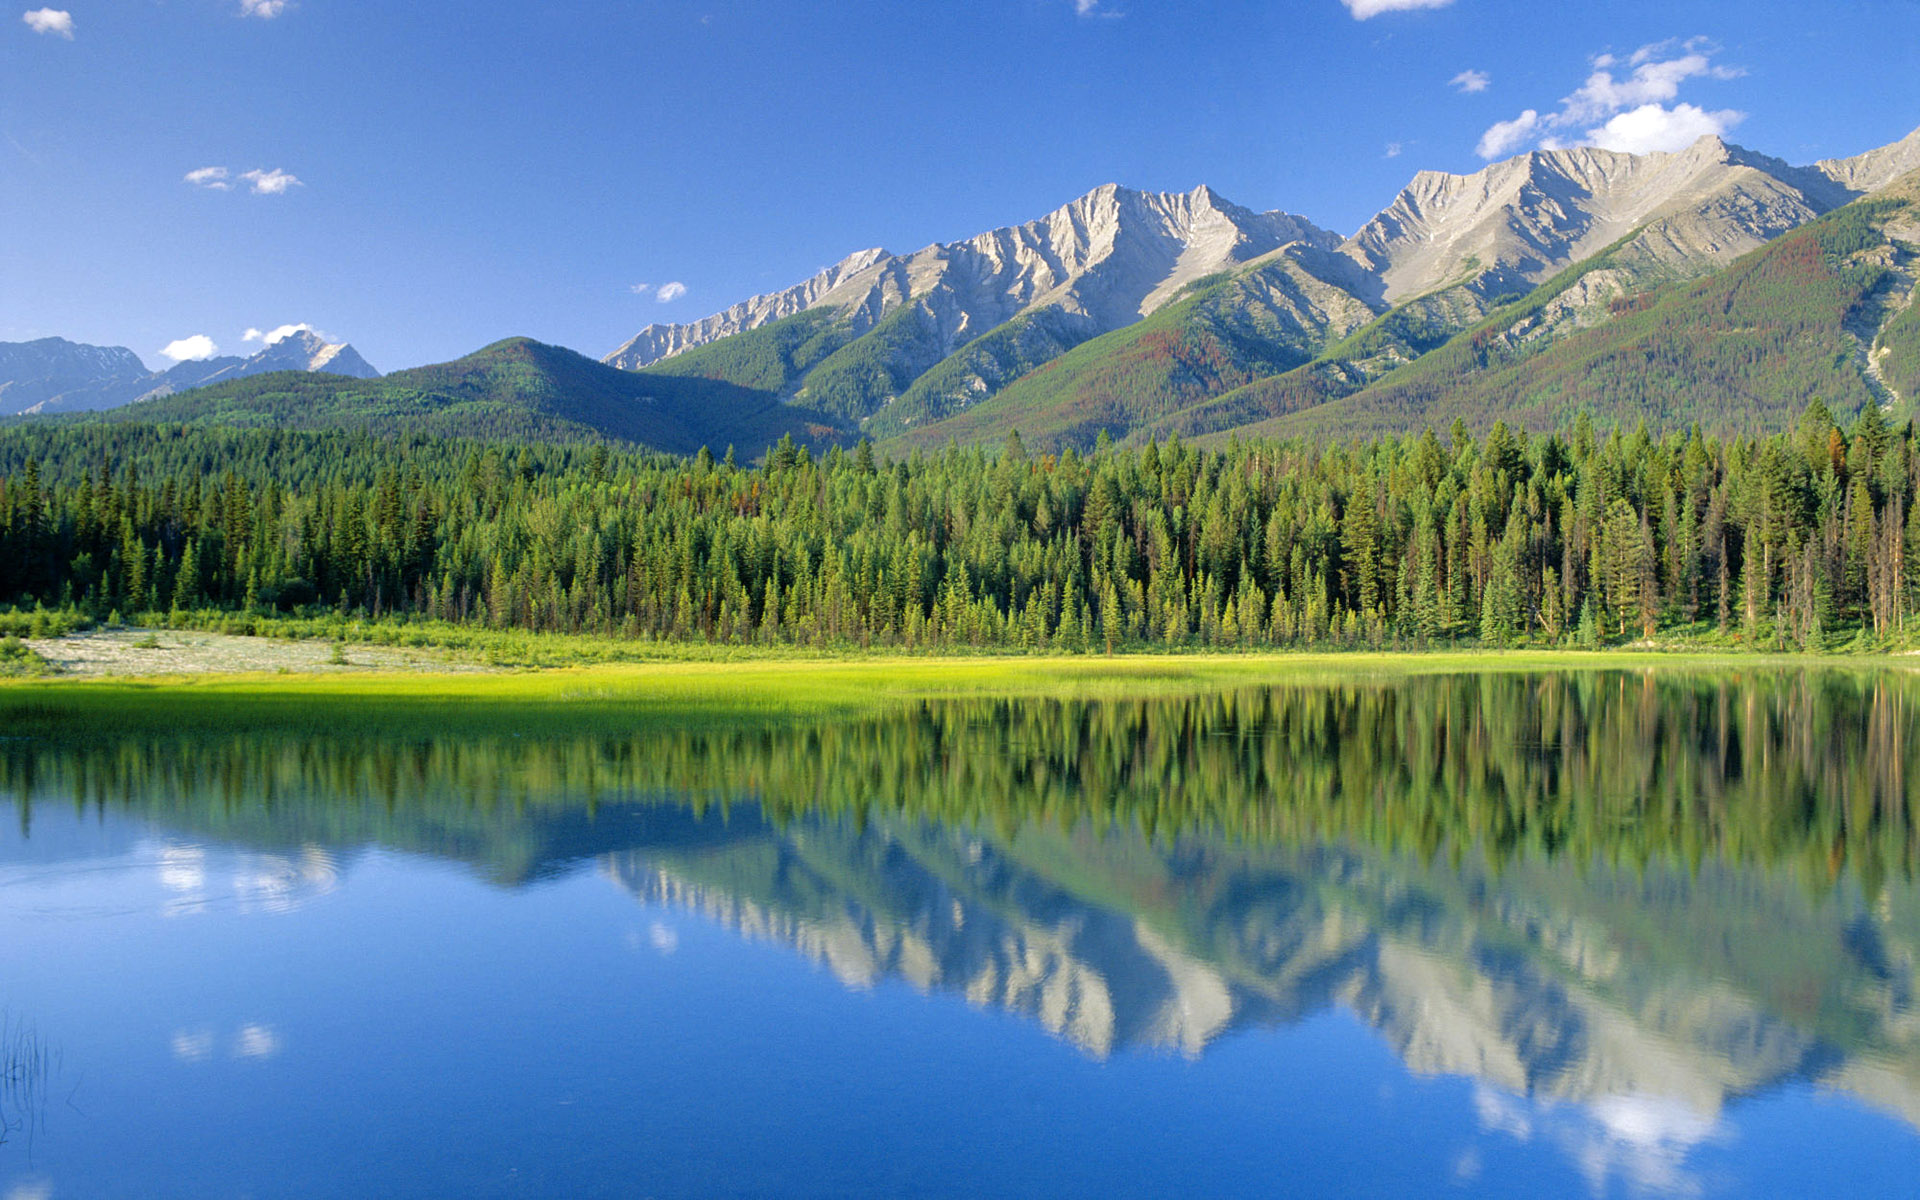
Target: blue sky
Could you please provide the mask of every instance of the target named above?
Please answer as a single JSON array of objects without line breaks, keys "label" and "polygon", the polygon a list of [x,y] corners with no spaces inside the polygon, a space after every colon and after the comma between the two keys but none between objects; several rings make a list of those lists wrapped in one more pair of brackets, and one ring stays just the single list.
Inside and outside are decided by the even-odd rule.
[{"label": "blue sky", "polygon": [[198,335],[227,352],[248,352],[245,331],[302,323],[350,340],[382,370],[447,359],[517,333],[603,355],[649,321],[691,320],[872,245],[900,252],[1035,217],[1104,182],[1177,191],[1205,182],[1249,208],[1283,208],[1351,233],[1420,168],[1472,171],[1490,154],[1592,139],[1637,148],[1707,130],[1798,163],[1893,142],[1920,124],[1920,4],[1913,0],[1565,2],[1561,0],[901,0],[396,3],[386,0],[19,0],[0,32],[0,341],[53,335],[132,348],[158,367],[161,347]]}]

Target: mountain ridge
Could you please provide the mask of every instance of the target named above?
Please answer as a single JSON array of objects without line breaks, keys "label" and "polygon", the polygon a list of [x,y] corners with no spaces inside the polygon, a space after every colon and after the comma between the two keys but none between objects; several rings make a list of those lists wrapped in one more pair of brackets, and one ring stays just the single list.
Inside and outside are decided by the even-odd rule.
[{"label": "mountain ridge", "polygon": [[36,415],[108,409],[219,382],[281,370],[320,372],[357,378],[372,378],[381,375],[348,342],[331,343],[311,330],[294,329],[250,356],[228,356],[182,361],[162,371],[151,371],[135,352],[123,346],[100,347],[56,337],[18,343],[0,343],[0,414]]},{"label": "mountain ridge", "polygon": [[[1194,281],[1296,244],[1330,252],[1339,238],[1304,219],[1281,211],[1260,213],[1232,204],[1204,185],[1183,193],[1155,193],[1106,184],[1035,220],[924,248],[907,255],[865,250],[789,289],[754,298],[689,326],[650,326],[603,361],[622,368],[684,373],[696,369],[712,378],[744,383],[743,368],[722,352],[707,353],[698,369],[673,366],[673,359],[816,312],[823,352],[781,384],[785,396],[832,419],[860,424],[892,405],[935,366],[991,336],[999,339],[937,393],[925,389],[916,403],[924,421],[934,419],[1083,341],[1135,322],[1168,303]],[[762,351],[756,342],[743,352],[756,360]]]},{"label": "mountain ridge", "polygon": [[[1920,362],[1920,329],[1901,327],[1912,307],[1920,245],[1899,236],[1902,221],[1914,221],[1920,171],[1861,201],[1840,208],[1737,259],[1722,271],[1611,301],[1612,319],[1552,340],[1529,340],[1529,324],[1554,298],[1531,299],[1471,329],[1398,372],[1231,429],[1245,436],[1279,436],[1336,430],[1360,437],[1419,427],[1446,427],[1456,418],[1482,430],[1497,419],[1541,433],[1559,427],[1584,408],[1606,416],[1627,392],[1636,398],[1636,412],[1662,427],[1691,424],[1751,431],[1787,424],[1812,400],[1848,413],[1876,403],[1889,408],[1906,399],[1867,369],[1870,363],[1886,378],[1905,380]],[[1705,389],[1719,400],[1717,412],[1699,412],[1683,393]],[[1249,395],[1290,384],[1281,377],[1248,385]],[[1188,432],[1219,438],[1229,430],[1188,428]]]},{"label": "mountain ridge", "polygon": [[453,436],[480,435],[574,441],[614,438],[681,455],[737,443],[744,453],[756,454],[788,434],[803,442],[832,440],[837,432],[765,393],[710,380],[644,376],[611,368],[571,350],[523,337],[505,338],[459,359],[365,379],[321,372],[281,371],[236,378],[123,407],[102,415],[109,420],[303,429],[340,428]]},{"label": "mountain ridge", "polygon": [[[1036,220],[900,256],[864,250],[795,287],[747,300],[692,325],[650,326],[604,361],[626,368],[740,381],[775,343],[808,352],[787,356],[773,388],[785,399],[885,441],[964,438],[983,421],[966,412],[1008,392],[1006,408],[1056,399],[1060,374],[1045,369],[1072,354],[1077,384],[1063,400],[1081,416],[1034,414],[1039,426],[1066,427],[1130,400],[1103,396],[1141,372],[1182,393],[1246,386],[1245,371],[1313,360],[1375,320],[1364,357],[1347,357],[1341,369],[1357,387],[1391,373],[1569,269],[1607,251],[1606,271],[1588,271],[1535,322],[1533,337],[1551,341],[1611,319],[1614,304],[1651,287],[1710,274],[1791,231],[1920,167],[1920,129],[1895,144],[1800,168],[1710,135],[1674,152],[1635,155],[1589,147],[1531,151],[1463,175],[1423,170],[1357,232],[1343,239],[1283,210],[1256,214],[1203,185],[1185,193],[1146,193],[1107,184]],[[1264,319],[1283,332],[1272,347],[1222,350],[1220,305],[1151,343],[1172,359],[1142,368],[1142,338],[1120,334],[1184,298],[1195,283],[1221,273],[1238,277],[1249,327]],[[1078,348],[1101,338],[1122,358],[1092,369]],[[1274,308],[1274,284],[1300,292],[1297,302]],[[1214,363],[1195,375],[1174,347]]]}]

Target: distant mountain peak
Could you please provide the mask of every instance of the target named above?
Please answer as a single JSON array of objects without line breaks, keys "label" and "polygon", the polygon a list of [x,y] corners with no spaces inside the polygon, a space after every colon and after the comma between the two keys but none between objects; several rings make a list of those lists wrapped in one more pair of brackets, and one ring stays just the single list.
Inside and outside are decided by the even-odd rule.
[{"label": "distant mountain peak", "polygon": [[63,409],[62,399],[77,393],[102,398],[111,403],[123,403],[143,389],[154,376],[137,354],[123,346],[107,347],[76,343],[57,336],[24,342],[0,344],[0,413],[28,413]]},{"label": "distant mountain peak", "polygon": [[181,362],[161,372],[152,372],[130,349],[74,343],[59,337],[23,343],[0,343],[0,413],[46,413],[105,409],[230,379],[272,371],[318,372],[361,378],[377,377],[379,373],[346,342],[332,343],[311,330],[296,330],[249,357],[230,356]]},{"label": "distant mountain peak", "polygon": [[228,357],[196,363],[182,363],[166,372],[162,382],[139,399],[148,399],[248,376],[277,371],[317,372],[365,379],[378,377],[381,373],[369,364],[348,343],[330,343],[314,330],[297,329],[275,340],[253,355],[245,358]]},{"label": "distant mountain peak", "polygon": [[237,374],[251,374],[269,370],[292,370],[321,371],[358,378],[372,378],[380,374],[346,342],[331,343],[314,330],[298,329],[270,343],[243,363]]}]

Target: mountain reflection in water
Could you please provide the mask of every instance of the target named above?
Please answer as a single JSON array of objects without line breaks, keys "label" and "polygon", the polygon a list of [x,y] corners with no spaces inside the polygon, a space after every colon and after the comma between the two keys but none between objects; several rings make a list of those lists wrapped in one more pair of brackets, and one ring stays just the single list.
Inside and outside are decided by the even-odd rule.
[{"label": "mountain reflection in water", "polygon": [[565,740],[98,739],[0,745],[0,780],[30,826],[35,805],[131,812],[172,835],[241,845],[273,868],[231,890],[251,903],[297,903],[372,845],[456,858],[509,887],[593,864],[644,902],[692,909],[749,937],[788,944],[859,989],[890,979],[1022,1014],[1096,1057],[1142,1048],[1196,1055],[1237,1030],[1296,1022],[1337,1005],[1371,1024],[1414,1072],[1465,1075],[1485,1083],[1481,1118],[1489,1127],[1530,1118],[1502,1110],[1501,1093],[1580,1104],[1609,1137],[1650,1148],[1641,1169],[1710,1136],[1729,1102],[1798,1081],[1849,1094],[1920,1127],[1920,907],[1911,766],[1916,687],[1904,673],[1753,669],[1737,672],[1619,672],[1463,675],[1277,686],[1169,699],[945,701],[811,727],[764,725],[635,733],[599,728]]},{"label": "mountain reflection in water", "polygon": [[1006,843],[942,827],[811,823],[741,828],[728,845],[637,850],[608,856],[605,869],[643,901],[687,907],[752,937],[790,944],[856,988],[891,978],[1024,1014],[1097,1057],[1139,1046],[1196,1055],[1217,1039],[1244,1027],[1294,1022],[1332,1004],[1348,1008],[1376,1027],[1413,1071],[1469,1075],[1507,1091],[1549,1099],[1606,1100],[1624,1121],[1630,1097],[1667,1097],[1709,1124],[1729,1098],[1797,1079],[1853,1092],[1920,1125],[1920,1033],[1910,1005],[1919,943],[1911,898],[1876,915],[1851,888],[1811,897],[1799,881],[1726,866],[1568,869],[1548,859],[1492,870],[1476,855],[1455,866],[1337,845],[1253,848],[1181,838],[1164,847],[1120,835],[1025,833]]}]

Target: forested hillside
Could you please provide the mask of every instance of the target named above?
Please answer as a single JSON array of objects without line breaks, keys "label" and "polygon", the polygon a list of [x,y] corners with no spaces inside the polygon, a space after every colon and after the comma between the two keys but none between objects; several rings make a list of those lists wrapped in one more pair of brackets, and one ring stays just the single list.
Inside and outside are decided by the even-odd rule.
[{"label": "forested hillside", "polygon": [[847,324],[830,311],[811,310],[693,349],[642,369],[644,374],[681,378],[700,378],[724,382],[785,398],[793,395],[804,375],[846,343],[851,335]]},{"label": "forested hillside", "polygon": [[207,613],[341,615],[715,642],[1091,650],[1148,647],[1606,643],[1671,633],[1741,645],[1823,647],[1904,643],[1920,591],[1905,564],[1920,535],[1911,514],[1917,458],[1913,428],[1891,429],[1872,406],[1847,430],[1815,404],[1789,433],[1758,439],[1596,431],[1579,421],[1567,436],[1531,437],[1498,424],[1485,438],[1402,436],[1361,444],[1245,443],[1210,452],[1178,443],[1033,456],[1013,437],[999,454],[961,448],[884,463],[865,445],[816,457],[784,439],[759,467],[582,445],[509,445],[336,433],[242,432],[106,424],[0,430],[0,602],[160,621]]},{"label": "forested hillside", "polygon": [[888,450],[936,447],[951,438],[963,443],[996,442],[1015,429],[1034,447],[1091,446],[1103,432],[1117,440],[1219,394],[1299,366],[1334,341],[1373,321],[1375,313],[1366,304],[1315,279],[1283,253],[1243,270],[1221,273],[1195,282],[1184,296],[1140,321],[1065,350],[1053,346],[1037,366],[980,403],[948,393],[940,405],[922,402],[916,393],[943,387],[945,373],[969,377],[977,370],[967,359],[980,351],[963,351],[924,376],[903,398],[867,426]]},{"label": "forested hillside", "polygon": [[831,439],[836,432],[825,423],[779,403],[773,395],[750,387],[714,379],[640,375],[611,368],[569,350],[513,337],[454,361],[364,380],[294,371],[259,375],[144,402],[109,413],[106,419],[240,428],[359,429],[380,433],[559,441],[613,438],[660,450],[689,454],[704,446],[763,447],[789,432],[803,441]]},{"label": "forested hillside", "polygon": [[1246,430],[1253,435],[1321,430],[1355,436],[1460,420],[1480,430],[1500,419],[1538,432],[1560,427],[1582,410],[1601,420],[1644,419],[1663,429],[1699,422],[1722,432],[1780,429],[1814,399],[1850,415],[1880,398],[1865,371],[1861,326],[1873,331],[1881,322],[1874,308],[1911,289],[1904,260],[1882,231],[1889,219],[1907,211],[1905,200],[1890,198],[1856,203],[1785,236],[1712,277],[1617,300],[1606,322],[1555,343],[1531,342],[1510,332],[1520,321],[1486,323],[1353,396]]}]

